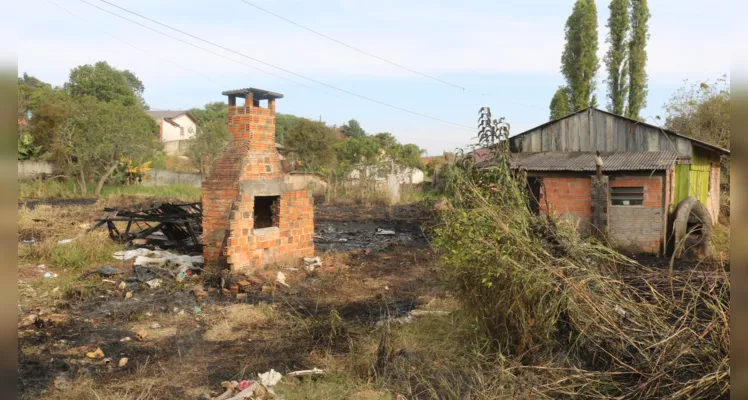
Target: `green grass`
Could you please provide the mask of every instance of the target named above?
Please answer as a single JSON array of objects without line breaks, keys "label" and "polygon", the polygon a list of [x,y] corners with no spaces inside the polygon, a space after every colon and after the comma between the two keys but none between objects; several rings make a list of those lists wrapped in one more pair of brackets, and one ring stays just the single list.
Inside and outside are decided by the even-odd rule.
[{"label": "green grass", "polygon": [[402,195],[401,203],[407,203],[416,202],[424,200],[435,200],[446,197],[445,195],[434,191],[429,190],[422,193],[407,193]]},{"label": "green grass", "polygon": [[148,186],[121,186],[105,187],[102,191],[102,196],[107,197],[122,195],[143,195],[167,198],[174,198],[186,201],[199,201],[201,197],[201,189],[197,187],[181,184],[183,185]]},{"label": "green grass", "polygon": [[730,229],[727,225],[716,223],[713,227],[712,235],[713,251],[713,255],[716,259],[729,261],[730,255]]},{"label": "green grass", "polygon": [[52,249],[48,257],[49,264],[57,268],[70,269],[78,271],[93,265],[104,264],[111,264],[117,261],[113,257],[113,253],[120,250],[121,247],[102,235],[87,235],[66,244],[58,245]]},{"label": "green grass", "polygon": [[[142,186],[136,185],[130,186],[107,186],[103,188],[101,197],[108,197],[124,195],[141,195],[168,198],[173,198],[185,201],[199,201],[201,196],[200,188],[189,185]],[[34,199],[64,198],[69,199],[73,198],[94,197],[95,185],[89,185],[87,189],[88,193],[85,197],[73,190],[74,185],[72,181],[68,181],[60,182],[52,180],[35,180],[26,182],[19,182],[18,191],[18,200],[22,201]]]},{"label": "green grass", "polygon": [[[18,182],[18,195],[19,201],[30,199],[49,198],[73,198],[80,197],[80,195],[75,194],[73,188],[73,181],[67,181],[61,182],[54,180],[35,180],[31,181],[22,181]],[[91,189],[95,188],[92,184]]]}]

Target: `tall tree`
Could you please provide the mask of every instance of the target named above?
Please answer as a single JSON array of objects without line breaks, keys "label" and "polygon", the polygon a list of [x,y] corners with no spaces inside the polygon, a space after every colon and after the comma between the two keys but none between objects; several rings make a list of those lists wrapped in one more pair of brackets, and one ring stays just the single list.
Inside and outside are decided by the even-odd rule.
[{"label": "tall tree", "polygon": [[596,74],[599,67],[599,60],[597,56],[598,44],[597,21],[597,12],[594,0],[577,0],[572,13],[567,20],[565,30],[566,43],[562,56],[562,64],[561,71],[566,79],[569,90],[571,111],[576,111],[587,107],[596,105],[596,98],[594,94],[596,87]]},{"label": "tall tree", "polygon": [[568,87],[562,86],[558,88],[553,97],[550,104],[550,120],[553,120],[561,118],[571,113],[571,109],[569,95],[569,91]]},{"label": "tall tree", "polygon": [[225,120],[217,118],[202,121],[198,126],[195,136],[189,140],[190,145],[188,146],[187,155],[192,160],[193,164],[199,166],[200,172],[203,176],[207,176],[212,170],[215,161],[228,144],[228,127]]},{"label": "tall tree", "polygon": [[290,129],[292,128],[302,120],[302,118],[291,114],[285,114],[277,113],[276,116],[275,132],[276,136],[275,140],[279,143],[284,143],[285,138]]},{"label": "tall tree", "polygon": [[227,124],[228,114],[228,105],[222,101],[208,103],[202,108],[193,108],[188,111],[201,123],[207,123],[215,120],[219,120]]},{"label": "tall tree", "polygon": [[334,143],[336,143],[336,139],[334,130],[323,123],[302,118],[288,131],[283,144],[288,147],[288,151],[294,155],[302,164],[303,168],[309,171],[320,171],[321,169],[334,166],[335,160]]},{"label": "tall tree", "polygon": [[351,138],[356,138],[366,136],[366,133],[357,120],[352,119],[346,124],[341,127],[341,132],[347,137]]},{"label": "tall tree", "polygon": [[130,71],[121,71],[111,66],[106,62],[102,61],[92,65],[83,65],[71,70],[68,81],[64,86],[65,90],[74,97],[92,96],[102,102],[116,102],[125,106],[138,105],[146,107],[142,97],[144,87],[141,81]]},{"label": "tall tree", "polygon": [[28,119],[28,113],[32,112],[53,94],[54,90],[51,85],[25,73],[24,72],[23,76],[18,78],[18,114],[19,119]]},{"label": "tall tree", "polygon": [[648,23],[650,16],[647,0],[631,0],[631,37],[629,43],[629,83],[628,104],[626,112],[627,117],[636,119],[640,119],[640,112],[646,105],[646,97],[648,92],[647,75],[645,70],[647,58],[645,47],[649,38],[648,27]]},{"label": "tall tree", "polygon": [[730,134],[731,128],[730,117],[731,111],[729,82],[726,75],[711,83],[706,81],[695,84],[686,84],[675,92],[663,107],[665,112],[665,127],[690,137],[697,139],[725,148],[730,149]]},{"label": "tall tree", "polygon": [[157,128],[155,122],[137,104],[126,106],[117,102],[102,102],[91,96],[76,97],[68,96],[63,107],[64,119],[54,127],[57,131],[52,152],[54,160],[76,178],[82,194],[86,194],[86,183],[93,178],[98,181],[95,194],[99,195],[105,183],[122,161],[126,159],[133,161],[137,164],[150,159],[161,146],[155,134]]},{"label": "tall tree", "polygon": [[607,26],[609,29],[607,41],[610,46],[605,57],[605,62],[608,75],[607,81],[608,93],[608,110],[619,115],[624,115],[628,91],[628,80],[627,39],[630,27],[629,10],[630,0],[612,0],[609,6],[610,12]]}]

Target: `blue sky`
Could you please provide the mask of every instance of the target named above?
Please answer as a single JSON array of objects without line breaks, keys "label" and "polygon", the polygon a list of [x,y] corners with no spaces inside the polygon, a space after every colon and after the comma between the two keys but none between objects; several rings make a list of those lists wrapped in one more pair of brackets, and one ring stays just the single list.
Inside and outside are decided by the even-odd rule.
[{"label": "blue sky", "polygon": [[[564,25],[573,5],[573,0],[463,1],[248,0],[285,17],[387,59],[470,89],[465,91],[413,74],[319,37],[236,0],[194,1],[110,0],[116,4],[253,57],[337,87],[416,112],[474,127],[480,106],[490,106],[495,116],[505,116],[514,134],[547,121],[549,100],[563,79],[559,71]],[[76,0],[52,0],[88,21],[75,18],[45,0],[34,0],[13,6],[17,20],[1,29],[6,37],[16,38],[17,49],[0,48],[4,56],[16,52],[19,74],[25,72],[57,85],[64,83],[71,68],[104,59],[117,68],[133,70],[146,85],[145,99],[153,109],[185,109],[224,99],[222,90],[251,86],[283,93],[286,97],[278,101],[277,110],[340,125],[355,117],[369,133],[390,131],[402,142],[414,142],[434,155],[470,144],[475,131],[408,114],[344,94],[212,47],[213,51],[297,81],[300,85],[202,51],[114,17]],[[730,71],[730,12],[735,6],[724,0],[707,2],[694,0],[652,1],[648,51],[649,95],[644,117],[662,116],[662,106],[683,81],[713,80]],[[606,50],[608,1],[598,1],[601,69],[598,73],[598,100],[605,106],[605,73],[601,58]],[[126,14],[96,0],[88,0],[96,5]],[[209,45],[169,32],[204,47]],[[139,20],[160,30],[165,28]]]}]

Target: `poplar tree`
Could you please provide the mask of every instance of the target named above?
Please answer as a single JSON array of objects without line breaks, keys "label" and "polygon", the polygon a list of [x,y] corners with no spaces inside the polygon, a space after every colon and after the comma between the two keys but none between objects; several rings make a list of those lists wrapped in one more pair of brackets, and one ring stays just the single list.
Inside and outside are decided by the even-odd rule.
[{"label": "poplar tree", "polygon": [[562,56],[562,64],[561,71],[565,78],[568,86],[571,111],[576,111],[587,107],[596,105],[596,99],[594,93],[596,86],[596,74],[599,67],[599,60],[597,56],[598,45],[597,16],[596,6],[594,0],[577,0],[572,13],[567,20],[565,30],[566,43]]},{"label": "poplar tree", "polygon": [[646,105],[646,97],[648,92],[647,77],[645,69],[647,58],[645,47],[649,37],[648,28],[648,23],[650,15],[646,0],[631,0],[631,37],[629,43],[629,82],[628,105],[626,111],[626,116],[635,119],[641,119],[639,114]]},{"label": "poplar tree", "polygon": [[619,115],[624,115],[626,107],[626,102],[629,89],[628,82],[628,62],[627,58],[628,44],[627,39],[630,27],[629,10],[630,0],[612,0],[609,6],[610,14],[607,26],[609,29],[607,40],[610,46],[605,57],[605,62],[608,76],[607,81],[608,110]]},{"label": "poplar tree", "polygon": [[569,88],[562,86],[558,88],[553,97],[550,104],[550,120],[553,120],[561,118],[571,113],[569,101]]}]

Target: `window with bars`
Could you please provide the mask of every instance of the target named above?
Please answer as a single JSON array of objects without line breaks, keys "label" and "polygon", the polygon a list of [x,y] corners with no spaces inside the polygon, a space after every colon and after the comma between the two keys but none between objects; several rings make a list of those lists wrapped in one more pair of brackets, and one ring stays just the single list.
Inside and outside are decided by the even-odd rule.
[{"label": "window with bars", "polygon": [[611,204],[615,206],[634,206],[643,204],[644,187],[611,187]]}]

